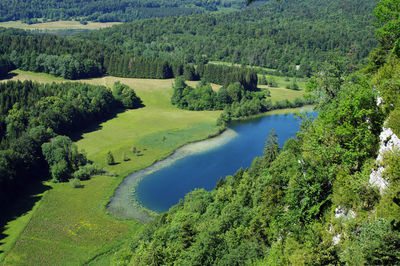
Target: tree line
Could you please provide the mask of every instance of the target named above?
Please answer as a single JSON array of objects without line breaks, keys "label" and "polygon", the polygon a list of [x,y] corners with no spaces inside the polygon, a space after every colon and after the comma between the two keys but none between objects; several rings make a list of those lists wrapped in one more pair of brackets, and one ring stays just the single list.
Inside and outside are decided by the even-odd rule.
[{"label": "tree line", "polygon": [[141,56],[135,56],[130,53],[110,45],[103,45],[96,41],[92,41],[44,35],[34,35],[20,30],[0,29],[0,53],[16,67],[25,70],[47,73],[69,79],[96,77],[106,74],[122,77],[167,79],[183,75],[189,80],[198,80],[203,78],[210,82],[226,85],[232,82],[239,82],[247,89],[255,89],[257,85],[257,74],[253,69],[230,66],[208,64],[203,61],[198,66],[177,60],[168,60],[161,58]]},{"label": "tree line", "polygon": [[0,78],[5,77],[10,71],[15,69],[15,65],[6,57],[0,57]]},{"label": "tree line", "polygon": [[216,93],[206,80],[201,80],[199,84],[194,88],[187,85],[181,76],[175,80],[173,87],[173,94],[171,98],[171,103],[181,109],[192,110],[225,110],[218,119],[217,125],[225,125],[233,119],[246,117],[275,109],[300,107],[306,104],[310,104],[314,101],[311,99],[298,98],[293,102],[287,101],[289,100],[273,103],[268,97],[268,91],[256,91],[252,88],[246,88],[239,82],[234,82],[222,87]]},{"label": "tree line", "polygon": [[211,1],[201,0],[164,0],[160,1],[148,0],[122,0],[117,2],[108,0],[94,1],[96,0],[66,2],[53,0],[37,1],[25,1],[19,0],[15,1],[5,0],[0,3],[0,21],[8,21],[21,20],[26,23],[38,23],[42,21],[70,20],[74,19],[82,21],[113,22],[117,21],[122,22],[126,22],[155,17],[177,16],[216,11],[220,8],[232,8],[239,9],[245,4],[240,0]]},{"label": "tree line", "polygon": [[125,85],[116,83],[112,91],[103,86],[96,86],[78,83],[42,84],[30,81],[19,82],[10,81],[0,84],[0,197],[2,203],[12,202],[25,187],[32,183],[50,176],[56,181],[66,181],[71,178],[86,179],[92,175],[101,171],[98,167],[91,165],[84,154],[79,152],[68,136],[82,129],[95,122],[100,121],[114,112],[119,108],[137,108],[141,106],[141,102],[132,89]]},{"label": "tree line", "polygon": [[270,1],[261,7],[223,14],[197,14],[193,16],[160,18],[135,22],[117,26],[83,35],[81,37],[129,47],[134,55],[138,56],[145,55],[170,59],[175,59],[198,64],[205,57],[210,60],[236,63],[244,65],[251,65],[277,69],[287,75],[303,77],[317,71],[322,63],[329,58],[329,51],[336,50],[341,54],[352,58],[351,64],[356,68],[376,44],[372,25],[374,18],[371,14],[377,0],[359,1],[341,1],[311,0],[309,1]]}]

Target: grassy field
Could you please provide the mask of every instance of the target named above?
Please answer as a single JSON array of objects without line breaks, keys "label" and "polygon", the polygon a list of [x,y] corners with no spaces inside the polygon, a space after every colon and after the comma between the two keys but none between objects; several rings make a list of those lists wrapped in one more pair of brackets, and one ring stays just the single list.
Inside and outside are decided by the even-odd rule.
[{"label": "grassy field", "polygon": [[[111,86],[118,80],[132,87],[136,90],[138,88],[145,87],[150,84],[152,86],[163,86],[168,91],[171,86],[174,80],[160,80],[138,79],[120,78],[110,77],[106,76],[108,77],[82,80],[79,82],[84,82],[92,84],[99,85]],[[297,84],[298,83],[300,90],[296,91],[286,89],[286,85],[290,83],[290,81],[285,81],[286,77],[278,77],[272,76],[278,84],[278,87],[271,87],[263,85],[258,85],[262,89],[268,88],[271,93],[271,98],[273,102],[279,101],[287,99],[292,101],[296,98],[301,97],[304,93],[305,85],[305,81],[298,80]],[[31,80],[39,82],[65,82],[65,79],[59,78],[48,74],[42,73],[37,73],[26,71],[16,70],[11,72],[14,76],[9,80]],[[187,84],[194,87],[197,85],[198,81],[187,81]],[[216,91],[221,87],[221,85],[211,84],[212,88]]]},{"label": "grassy field", "polygon": [[6,22],[0,22],[0,27],[13,28],[17,28],[27,30],[68,30],[72,29],[93,30],[100,29],[113,26],[113,25],[122,24],[119,22],[111,22],[105,23],[93,22],[89,22],[85,25],[84,25],[77,21],[60,21],[50,22],[31,24],[25,24],[20,21],[10,21]]},{"label": "grassy field", "polygon": [[[51,188],[46,192],[33,210],[8,223],[4,234],[8,236],[2,240],[7,244],[1,246],[3,252],[0,258],[5,265],[74,265],[92,262],[98,265],[110,259],[113,249],[127,241],[141,225],[137,222],[119,220],[107,214],[105,207],[117,186],[127,174],[150,165],[155,161],[165,158],[177,148],[185,143],[205,138],[219,131],[215,125],[219,112],[195,112],[179,110],[170,104],[172,80],[152,80],[106,77],[96,79],[84,80],[83,82],[102,85],[111,85],[118,81],[131,86],[142,99],[146,107],[121,113],[114,118],[99,125],[93,125],[93,130],[80,136],[77,142],[78,147],[86,151],[90,159],[112,172],[116,173],[118,177],[97,176],[88,181],[83,182],[85,188],[75,189],[68,183],[48,184]],[[64,80],[47,75],[15,70],[13,80],[24,80],[29,79],[41,82],[60,82]],[[112,152],[118,164],[111,166],[105,165],[105,156],[108,151]],[[137,156],[131,152],[134,145],[143,155]],[[131,158],[128,162],[122,160],[124,154]]]},{"label": "grassy field", "polygon": [[[274,88],[272,87],[268,87],[269,91],[270,91],[271,95],[272,102],[275,102],[287,99],[290,101],[292,101],[297,98],[302,97],[304,94],[304,90],[298,90],[298,91],[286,89],[285,87],[278,87]],[[265,88],[267,87],[263,85],[259,85],[260,88]]]},{"label": "grassy field", "polygon": [[[295,80],[298,85],[300,90],[304,90],[306,85],[307,79],[308,78],[299,78],[287,77],[275,75],[265,75],[267,81],[273,80],[276,81],[277,85],[278,85],[277,88],[286,88],[286,86],[290,84]],[[211,64],[234,66],[240,67],[242,65],[238,64],[235,64],[227,62],[215,61],[210,61]],[[261,67],[247,66],[256,70],[275,71],[277,70],[273,69]],[[259,80],[263,75],[259,74],[258,75]],[[259,86],[262,87],[266,87],[264,86]],[[272,87],[267,87],[270,88]]]}]

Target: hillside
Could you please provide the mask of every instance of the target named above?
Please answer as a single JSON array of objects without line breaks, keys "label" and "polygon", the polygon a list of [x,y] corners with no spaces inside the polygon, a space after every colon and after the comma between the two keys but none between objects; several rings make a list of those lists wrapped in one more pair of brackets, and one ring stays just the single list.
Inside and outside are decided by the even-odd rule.
[{"label": "hillside", "polygon": [[[300,1],[271,1],[259,7],[226,14],[206,14],[183,17],[174,17],[146,20],[127,24],[91,33],[82,37],[124,47],[136,55],[155,56],[178,59],[188,62],[200,62],[205,59],[262,66],[281,70],[286,73],[302,75],[309,75],[318,69],[323,61],[330,57],[330,53],[335,50],[341,55],[348,55],[352,60],[353,65],[359,64],[376,44],[373,32],[373,23],[374,19],[372,12],[376,4],[376,0],[360,1],[349,0],[343,1],[311,0]],[[297,65],[301,66],[299,71],[295,71]]]},{"label": "hillside", "polygon": [[[125,77],[146,78],[165,78],[176,77],[188,71],[193,72],[197,65],[203,64],[210,60],[222,61],[247,65],[259,66],[276,69],[288,76],[308,77],[319,70],[325,60],[335,55],[349,57],[348,68],[353,70],[358,68],[376,43],[373,33],[373,18],[371,14],[376,0],[358,2],[353,0],[332,3],[326,0],[308,0],[303,2],[289,1],[271,1],[260,7],[224,14],[209,14],[151,19],[120,25],[86,34],[68,37],[57,37],[49,35],[39,35],[11,29],[0,28],[0,52],[18,68],[31,71],[48,73],[70,79],[99,76],[106,74]],[[198,72],[195,76],[188,74],[193,78],[203,78]]]},{"label": "hillside", "polygon": [[10,21],[21,20],[26,23],[36,23],[45,21],[70,20],[79,20],[86,24],[86,21],[107,22],[128,22],[147,18],[185,15],[223,10],[236,10],[244,7],[245,0],[226,0],[222,1],[216,0],[209,1],[203,0],[165,0],[161,1],[151,0],[121,0],[117,1],[105,0],[90,0],[68,1],[47,0],[43,1],[7,0],[3,0],[0,4],[0,21]]}]

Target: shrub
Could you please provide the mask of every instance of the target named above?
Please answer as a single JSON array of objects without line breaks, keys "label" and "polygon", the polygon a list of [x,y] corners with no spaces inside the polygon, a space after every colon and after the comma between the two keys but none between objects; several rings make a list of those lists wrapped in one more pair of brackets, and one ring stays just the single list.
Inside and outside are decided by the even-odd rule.
[{"label": "shrub", "polygon": [[400,137],[400,110],[394,110],[390,115],[388,122],[388,124],[387,124],[398,137]]},{"label": "shrub", "polygon": [[87,164],[87,165],[80,167],[79,170],[78,170],[73,173],[73,177],[76,179],[82,180],[86,180],[90,179],[90,177],[97,174],[101,174],[104,172],[101,168],[94,164]]},{"label": "shrub", "polygon": [[115,164],[115,160],[113,155],[110,150],[107,154],[107,164],[109,165],[113,165]]},{"label": "shrub", "polygon": [[70,178],[69,182],[73,188],[82,188],[83,186],[80,181],[79,179],[75,178],[71,179]]}]

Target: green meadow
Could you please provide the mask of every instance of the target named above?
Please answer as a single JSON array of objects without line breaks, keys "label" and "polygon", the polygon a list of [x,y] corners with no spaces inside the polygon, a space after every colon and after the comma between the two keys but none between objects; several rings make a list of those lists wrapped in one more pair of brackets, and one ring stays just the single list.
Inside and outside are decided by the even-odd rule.
[{"label": "green meadow", "polygon": [[[219,132],[216,121],[221,111],[205,111],[199,112],[180,110],[170,104],[173,80],[136,79],[108,77],[75,81],[111,87],[117,80],[132,87],[143,102],[145,107],[118,113],[112,118],[100,124],[88,125],[87,133],[82,133],[74,137],[80,150],[85,150],[89,159],[102,166],[113,175],[95,176],[90,180],[82,182],[84,188],[74,188],[68,183],[55,183],[45,182],[49,189],[38,196],[42,196],[31,211],[17,217],[6,225],[5,236],[0,247],[0,261],[7,265],[47,265],[108,264],[113,252],[129,240],[142,225],[136,221],[120,220],[108,214],[105,208],[117,187],[128,174],[148,166],[166,157],[179,147],[187,143],[204,139]],[[67,81],[50,75],[17,70],[13,72],[12,80],[32,80],[45,83]],[[283,99],[293,99],[301,95],[303,91],[293,91],[282,88],[270,88],[273,102]],[[106,164],[106,155],[110,150],[114,156],[117,164],[110,166]],[[220,86],[213,84],[216,91]],[[197,82],[189,82],[194,87]]]},{"label": "green meadow", "polygon": [[76,29],[93,30],[100,29],[113,26],[114,25],[123,24],[120,22],[109,22],[105,23],[95,22],[89,22],[85,25],[78,21],[74,21],[59,21],[49,22],[30,24],[26,24],[19,21],[12,21],[0,22],[0,27],[13,28],[17,28],[27,30],[45,30],[49,31],[60,30]]}]

